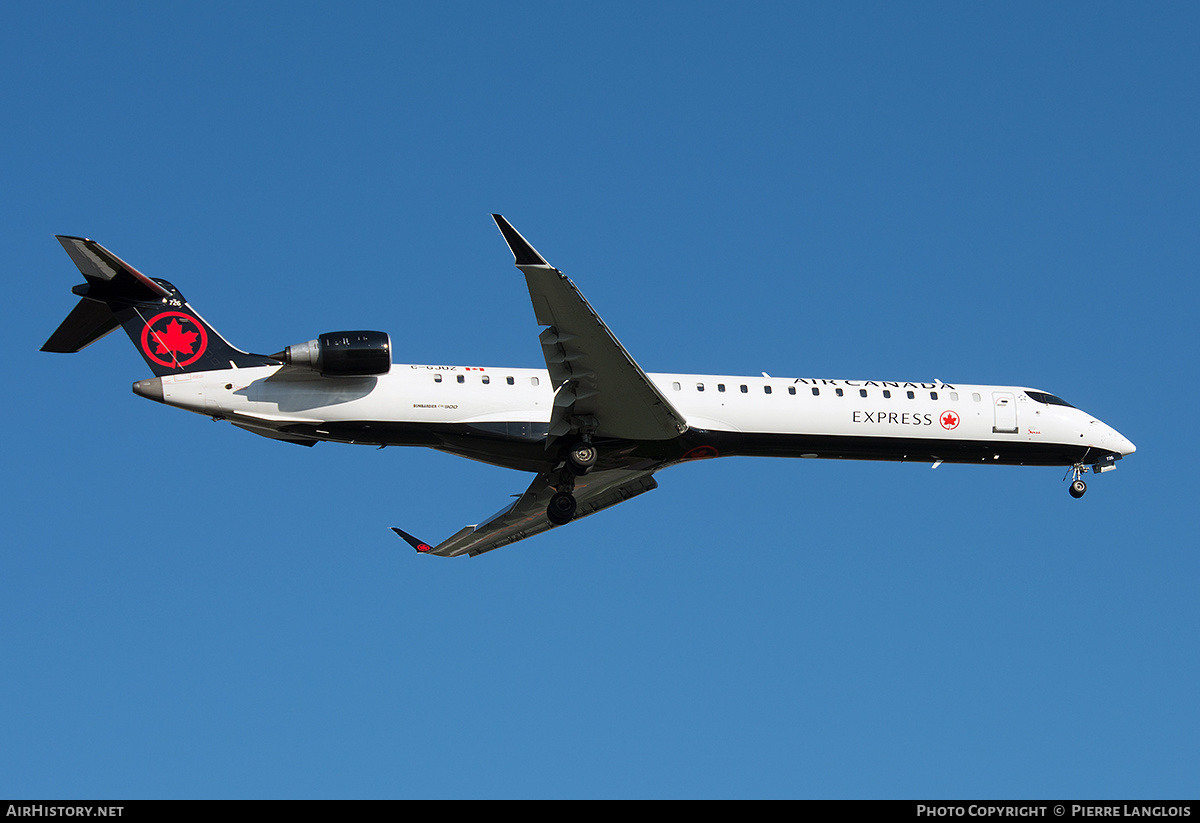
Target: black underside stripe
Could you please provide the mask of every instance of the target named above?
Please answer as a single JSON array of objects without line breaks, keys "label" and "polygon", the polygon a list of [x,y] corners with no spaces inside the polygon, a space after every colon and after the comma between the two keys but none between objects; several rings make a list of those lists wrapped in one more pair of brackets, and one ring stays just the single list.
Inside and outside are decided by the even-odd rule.
[{"label": "black underside stripe", "polygon": [[[655,463],[666,464],[695,457],[730,456],[803,457],[838,459],[916,462],[981,463],[1008,465],[1067,466],[1083,462],[1097,462],[1114,453],[1081,445],[1020,441],[988,441],[868,436],[722,432],[692,429],[677,439],[666,441],[625,441],[597,439],[595,443],[602,456],[599,465],[604,468],[643,467]],[[543,471],[556,457],[545,452],[546,423],[517,421],[479,425],[403,423],[366,421],[286,426],[285,432],[299,437],[374,445],[424,446],[497,465],[528,471]]]}]

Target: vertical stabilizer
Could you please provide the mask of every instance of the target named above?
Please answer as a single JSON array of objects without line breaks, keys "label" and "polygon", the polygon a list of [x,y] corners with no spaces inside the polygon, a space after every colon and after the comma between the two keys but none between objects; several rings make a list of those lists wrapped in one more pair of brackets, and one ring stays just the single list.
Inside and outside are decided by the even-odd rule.
[{"label": "vertical stabilizer", "polygon": [[72,289],[82,299],[41,349],[54,352],[77,352],[120,326],[124,329],[156,376],[179,373],[278,364],[274,359],[260,355],[249,354],[232,346],[191,307],[178,289],[165,280],[148,278],[99,244],[85,238],[58,236],[59,240],[85,279],[86,283]]}]

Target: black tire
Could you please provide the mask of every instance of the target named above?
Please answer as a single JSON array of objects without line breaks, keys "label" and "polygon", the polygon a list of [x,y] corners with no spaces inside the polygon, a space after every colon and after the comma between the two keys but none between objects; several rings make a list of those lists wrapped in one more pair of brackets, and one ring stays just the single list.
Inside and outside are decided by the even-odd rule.
[{"label": "black tire", "polygon": [[598,459],[598,453],[595,447],[589,444],[579,444],[568,453],[568,462],[572,471],[577,475],[584,475],[591,471]]},{"label": "black tire", "polygon": [[547,517],[553,525],[565,525],[573,519],[577,509],[577,502],[573,494],[565,492],[557,492],[552,497],[547,510]]},{"label": "black tire", "polygon": [[1077,499],[1083,496],[1087,489],[1086,483],[1082,480],[1075,480],[1071,485],[1069,491],[1072,497]]}]

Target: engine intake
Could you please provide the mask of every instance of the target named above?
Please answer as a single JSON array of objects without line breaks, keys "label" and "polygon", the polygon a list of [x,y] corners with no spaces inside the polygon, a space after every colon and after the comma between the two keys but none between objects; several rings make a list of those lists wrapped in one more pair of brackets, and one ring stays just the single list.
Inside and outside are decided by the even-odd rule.
[{"label": "engine intake", "polygon": [[389,372],[391,364],[390,339],[388,333],[377,331],[340,331],[320,335],[318,339],[288,347],[271,357],[287,364],[319,371],[323,376],[363,376],[385,374]]}]

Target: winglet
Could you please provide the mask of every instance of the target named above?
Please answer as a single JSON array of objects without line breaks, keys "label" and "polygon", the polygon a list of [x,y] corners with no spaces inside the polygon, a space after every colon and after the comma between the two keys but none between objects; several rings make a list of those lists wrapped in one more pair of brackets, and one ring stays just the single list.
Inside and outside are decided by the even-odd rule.
[{"label": "winglet", "polygon": [[419,553],[428,553],[434,550],[432,546],[407,533],[400,529],[393,527],[392,530],[399,536],[407,542]]},{"label": "winglet", "polygon": [[515,257],[515,266],[532,265],[550,266],[548,263],[502,215],[491,214]]}]

